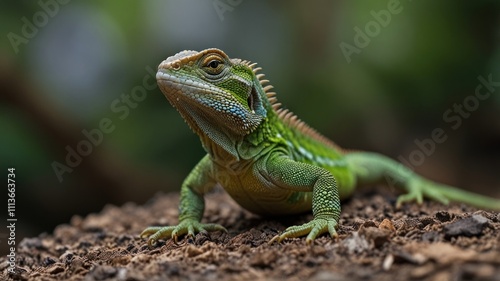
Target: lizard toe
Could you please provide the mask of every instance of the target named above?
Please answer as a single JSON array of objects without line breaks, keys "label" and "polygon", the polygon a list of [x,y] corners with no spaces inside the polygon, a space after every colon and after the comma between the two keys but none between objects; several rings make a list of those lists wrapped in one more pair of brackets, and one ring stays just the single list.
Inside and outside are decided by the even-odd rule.
[{"label": "lizard toe", "polygon": [[303,236],[307,235],[306,242],[307,244],[311,244],[316,238],[318,236],[324,233],[328,232],[331,237],[338,237],[337,233],[335,229],[338,223],[333,219],[316,218],[309,222],[302,225],[288,227],[281,235],[277,235],[271,239],[269,243],[280,242],[287,238],[294,238]]},{"label": "lizard toe", "polygon": [[223,226],[216,224],[203,224],[197,221],[193,220],[184,220],[176,226],[166,226],[162,227],[158,226],[146,228],[140,235],[140,237],[149,237],[148,242],[150,247],[156,245],[157,241],[161,239],[166,239],[173,238],[174,242],[178,244],[179,237],[187,234],[190,237],[194,237],[197,233],[201,232],[216,231],[221,231],[228,232]]},{"label": "lizard toe", "polygon": [[427,181],[419,179],[409,182],[406,188],[409,192],[405,194],[399,196],[396,203],[396,207],[399,208],[405,203],[409,203],[415,201],[419,204],[422,204],[424,196],[428,198],[432,199],[445,205],[449,204],[449,199],[439,190],[434,187],[433,184]]}]

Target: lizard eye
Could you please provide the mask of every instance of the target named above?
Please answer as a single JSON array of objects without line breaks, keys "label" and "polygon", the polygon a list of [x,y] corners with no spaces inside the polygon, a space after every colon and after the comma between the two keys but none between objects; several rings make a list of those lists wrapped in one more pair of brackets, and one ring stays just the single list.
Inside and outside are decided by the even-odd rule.
[{"label": "lizard eye", "polygon": [[220,62],[216,60],[213,60],[208,63],[208,67],[215,69],[217,69],[217,68],[220,63]]},{"label": "lizard eye", "polygon": [[205,72],[212,75],[217,75],[219,74],[223,71],[224,67],[224,61],[218,56],[213,55],[208,57],[203,61],[202,65]]}]

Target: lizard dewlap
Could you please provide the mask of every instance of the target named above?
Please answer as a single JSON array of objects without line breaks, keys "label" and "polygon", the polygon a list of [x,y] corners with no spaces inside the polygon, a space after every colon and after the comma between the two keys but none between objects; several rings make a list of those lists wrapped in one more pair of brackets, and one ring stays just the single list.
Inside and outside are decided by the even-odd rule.
[{"label": "lizard dewlap", "polygon": [[494,199],[433,182],[417,175],[401,164],[382,155],[366,152],[351,152],[344,150],[308,126],[289,111],[282,109],[263,74],[256,74],[262,69],[247,61],[230,58],[220,49],[209,49],[201,51],[183,51],[168,58],[159,65],[156,77],[159,87],[168,100],[177,110],[189,126],[199,137],[206,154],[186,178],[181,187],[179,225],[151,227],[144,230],[141,235],[149,237],[148,244],[153,245],[160,239],[176,238],[185,234],[192,236],[197,232],[225,230],[223,226],[216,224],[204,224],[200,222],[204,212],[204,194],[211,190],[218,182],[234,200],[247,210],[262,215],[285,215],[313,211],[313,220],[302,225],[289,227],[282,234],[271,239],[278,242],[287,238],[307,236],[306,240],[309,244],[319,235],[327,232],[335,238],[341,210],[340,199],[349,196],[357,185],[389,181],[408,192],[398,198],[397,205],[414,200],[421,204],[424,196],[446,204],[450,201],[457,201],[488,209],[500,209],[500,200]]}]

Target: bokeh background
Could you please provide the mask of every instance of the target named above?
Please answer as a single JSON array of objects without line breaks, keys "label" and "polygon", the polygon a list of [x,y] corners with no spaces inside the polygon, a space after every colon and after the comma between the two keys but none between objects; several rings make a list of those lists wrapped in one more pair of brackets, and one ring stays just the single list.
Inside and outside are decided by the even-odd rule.
[{"label": "bokeh background", "polygon": [[[184,49],[200,50],[211,47],[221,48],[230,56],[258,62],[277,91],[279,100],[309,124],[344,147],[375,151],[397,158],[407,159],[416,171],[430,178],[500,198],[500,83],[479,89],[487,98],[474,103],[475,90],[481,83],[478,77],[500,82],[500,1],[493,0],[460,1],[454,0],[432,1],[387,0],[373,1],[265,1],[231,0],[135,1],[131,0],[95,1],[40,0],[36,1],[3,1],[0,10],[0,146],[1,178],[5,179],[1,188],[0,235],[2,255],[6,246],[7,226],[7,167],[16,167],[16,194],[17,240],[53,230],[56,225],[69,222],[72,216],[98,212],[107,204],[144,203],[156,193],[178,190],[183,179],[204,153],[197,138],[154,85],[153,72],[162,60]],[[74,149],[87,138],[81,131],[93,132],[105,119],[113,128],[72,170],[63,173],[60,181],[54,170],[54,162],[66,165],[67,147]],[[448,138],[417,163],[409,157],[421,150],[414,141],[429,139],[436,128],[441,128]],[[125,97],[148,86],[139,101],[127,101]],[[466,100],[472,109],[459,113],[456,108]]]}]

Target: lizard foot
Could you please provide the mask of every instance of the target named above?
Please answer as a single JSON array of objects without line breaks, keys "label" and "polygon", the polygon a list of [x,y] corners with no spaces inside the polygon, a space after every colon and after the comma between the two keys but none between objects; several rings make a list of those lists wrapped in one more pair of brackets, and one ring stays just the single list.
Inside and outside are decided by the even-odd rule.
[{"label": "lizard foot", "polygon": [[338,236],[338,235],[335,229],[338,223],[332,218],[316,218],[309,222],[299,226],[292,226],[287,228],[281,235],[277,235],[268,242],[271,244],[276,241],[279,243],[280,242],[287,238],[292,238],[299,237],[303,236],[307,234],[306,242],[308,245],[311,244],[316,237],[328,231],[332,238]]},{"label": "lizard foot", "polygon": [[408,193],[399,196],[396,203],[396,207],[399,208],[405,203],[415,201],[419,204],[422,204],[424,196],[441,203],[445,205],[449,204],[449,200],[444,193],[431,182],[421,179],[410,181],[405,188],[408,190]]},{"label": "lizard foot", "polygon": [[155,226],[146,228],[140,235],[140,237],[148,237],[148,245],[151,247],[155,246],[158,240],[162,239],[166,239],[173,238],[176,243],[178,242],[178,237],[182,235],[186,234],[190,237],[194,237],[195,234],[200,232],[217,231],[222,231],[227,232],[227,230],[222,226],[218,224],[203,224],[197,221],[193,220],[186,219],[181,222],[176,226]]}]

